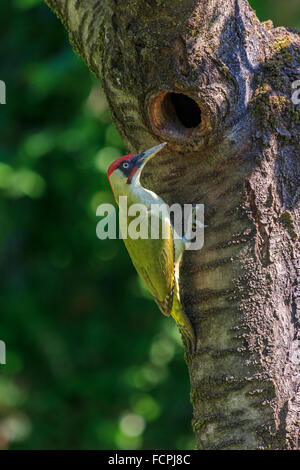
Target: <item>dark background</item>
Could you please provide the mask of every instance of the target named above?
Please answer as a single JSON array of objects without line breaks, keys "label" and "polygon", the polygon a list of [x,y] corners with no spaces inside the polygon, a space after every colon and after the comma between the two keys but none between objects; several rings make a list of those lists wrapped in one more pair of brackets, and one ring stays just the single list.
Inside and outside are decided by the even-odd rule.
[{"label": "dark background", "polygon": [[[7,84],[7,105],[0,105],[0,259],[1,279],[0,302],[0,338],[7,344],[7,365],[0,365],[0,448],[25,449],[193,449],[194,441],[190,425],[192,411],[189,402],[189,379],[183,356],[183,349],[173,321],[163,317],[138,280],[122,241],[99,241],[96,237],[96,207],[102,202],[113,202],[106,174],[108,164],[126,151],[111,120],[104,96],[96,80],[69,46],[63,27],[41,0],[10,0],[0,4],[0,78]],[[276,25],[288,25],[300,28],[300,0],[258,0],[250,2],[263,20],[272,18]]]}]

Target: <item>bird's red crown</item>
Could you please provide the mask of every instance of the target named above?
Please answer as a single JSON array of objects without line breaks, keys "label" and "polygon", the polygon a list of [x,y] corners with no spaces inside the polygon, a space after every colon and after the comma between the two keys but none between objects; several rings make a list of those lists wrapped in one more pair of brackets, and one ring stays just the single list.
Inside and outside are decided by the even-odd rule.
[{"label": "bird's red crown", "polygon": [[133,154],[130,154],[120,157],[111,164],[108,169],[107,174],[108,179],[109,179],[111,175],[119,165],[120,163],[124,161],[129,160],[135,155]]}]

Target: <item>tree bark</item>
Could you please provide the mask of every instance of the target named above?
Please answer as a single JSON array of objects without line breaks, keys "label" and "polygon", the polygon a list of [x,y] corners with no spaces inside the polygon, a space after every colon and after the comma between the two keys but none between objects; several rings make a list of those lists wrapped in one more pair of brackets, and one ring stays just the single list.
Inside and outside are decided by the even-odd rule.
[{"label": "tree bark", "polygon": [[299,199],[300,166],[299,161],[300,111],[292,102],[292,82],[300,78],[300,37],[298,31],[272,27],[272,22],[260,23],[246,0],[67,0],[46,0],[63,21],[75,49],[101,81],[108,100],[113,118],[129,150],[136,153],[164,141],[168,142],[167,148],[148,164],[143,176],[143,184],[157,193],[168,203],[205,203],[205,247],[197,252],[186,252],[181,272],[181,293],[184,307],[195,329],[197,340],[196,353],[186,355],[191,381],[191,398],[194,409],[193,425],[198,449],[298,449],[300,417],[300,332],[300,304]]}]

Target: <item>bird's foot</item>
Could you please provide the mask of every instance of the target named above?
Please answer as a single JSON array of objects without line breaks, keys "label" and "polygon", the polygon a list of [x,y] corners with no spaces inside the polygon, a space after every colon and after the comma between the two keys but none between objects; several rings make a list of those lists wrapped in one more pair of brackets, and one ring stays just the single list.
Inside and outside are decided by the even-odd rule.
[{"label": "bird's foot", "polygon": [[[192,209],[192,230],[195,231],[197,227],[201,228],[205,228],[209,226],[203,224],[199,219],[199,205],[197,204],[193,204]],[[201,218],[203,219],[203,214]],[[203,221],[204,223],[204,220]]]}]

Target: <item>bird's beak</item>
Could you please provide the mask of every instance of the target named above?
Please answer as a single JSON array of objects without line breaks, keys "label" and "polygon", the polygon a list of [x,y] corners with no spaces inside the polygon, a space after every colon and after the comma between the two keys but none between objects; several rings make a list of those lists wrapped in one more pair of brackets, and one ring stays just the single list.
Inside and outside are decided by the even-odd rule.
[{"label": "bird's beak", "polygon": [[152,159],[167,143],[165,142],[161,144],[160,144],[145,151],[139,154],[134,157],[135,163],[135,167],[138,168],[138,169],[135,175],[135,180],[137,180],[140,175],[142,171],[142,170],[148,161]]},{"label": "bird's beak", "polygon": [[167,143],[165,142],[163,143],[141,153],[142,154],[137,155],[137,166],[144,164],[154,157]]}]

